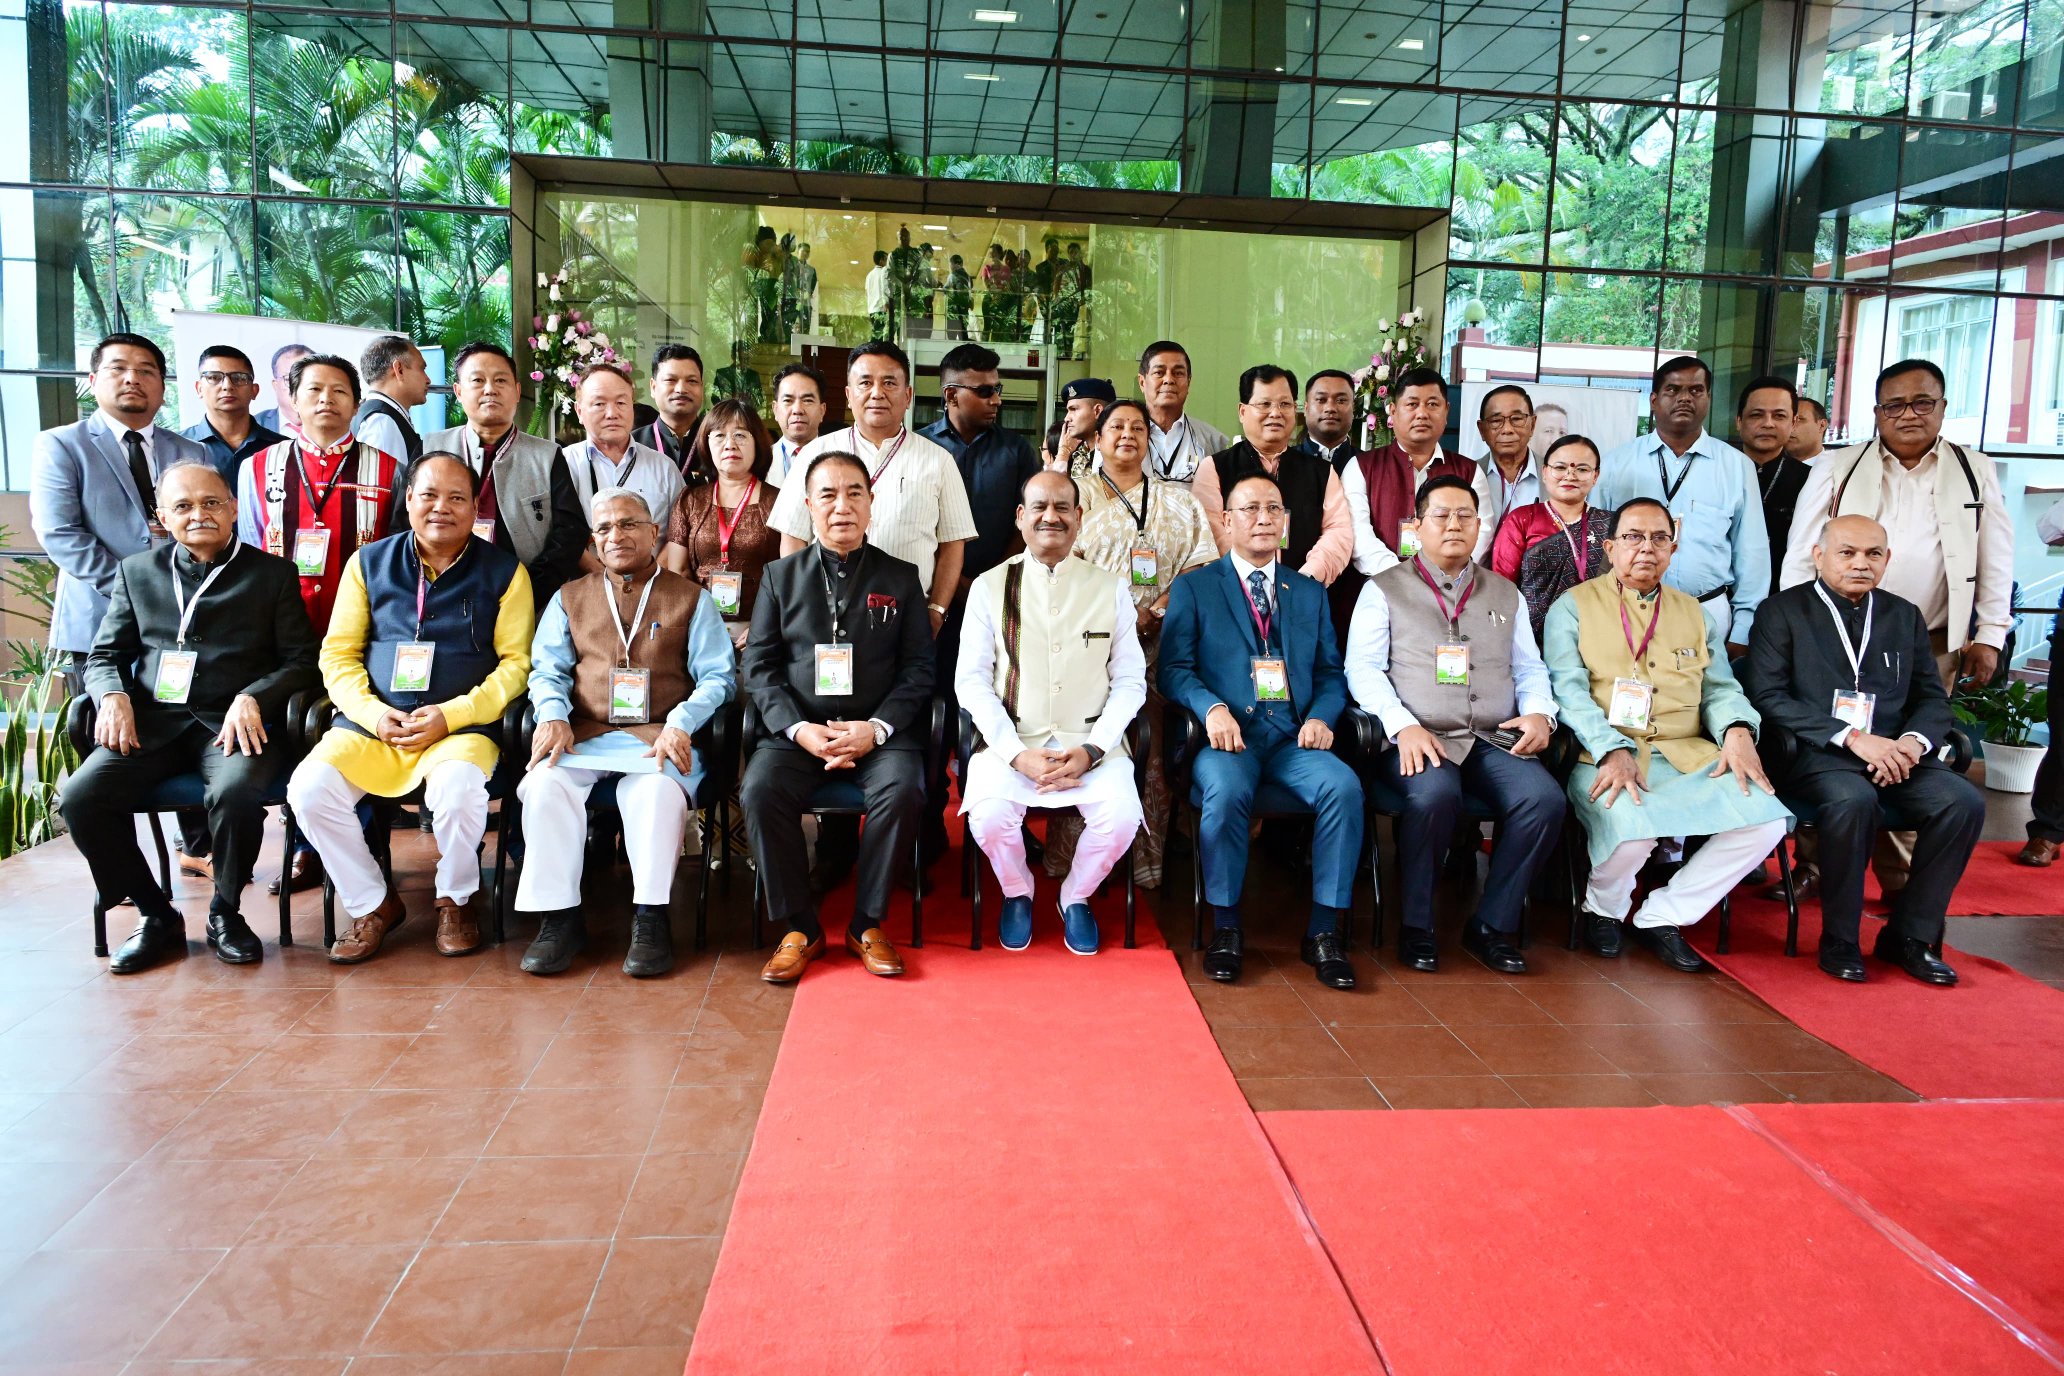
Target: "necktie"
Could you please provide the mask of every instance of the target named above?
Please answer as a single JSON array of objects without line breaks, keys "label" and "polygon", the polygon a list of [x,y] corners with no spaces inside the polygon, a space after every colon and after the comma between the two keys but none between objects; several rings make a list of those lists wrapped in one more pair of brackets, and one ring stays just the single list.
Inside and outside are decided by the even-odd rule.
[{"label": "necktie", "polygon": [[1250,572],[1248,579],[1253,603],[1259,615],[1265,620],[1270,616],[1270,604],[1268,594],[1266,576],[1263,571],[1257,569]]},{"label": "necktie", "polygon": [[130,472],[139,500],[148,520],[154,523],[156,519],[154,485],[146,459],[141,432],[129,430],[123,435]]}]

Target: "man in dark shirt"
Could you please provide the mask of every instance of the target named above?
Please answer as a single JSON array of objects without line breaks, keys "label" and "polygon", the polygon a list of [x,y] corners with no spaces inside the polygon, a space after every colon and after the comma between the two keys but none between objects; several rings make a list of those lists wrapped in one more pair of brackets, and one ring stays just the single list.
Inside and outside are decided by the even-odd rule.
[{"label": "man in dark shirt", "polygon": [[1798,400],[1794,385],[1779,377],[1765,376],[1751,380],[1738,397],[1736,426],[1741,449],[1753,460],[1769,541],[1772,574],[1770,586],[1775,591],[1797,502],[1811,472],[1809,465],[1786,454],[1792,440]]},{"label": "man in dark shirt", "polygon": [[186,438],[200,442],[209,452],[210,461],[233,490],[242,464],[253,454],[285,439],[284,435],[255,421],[250,407],[260,391],[255,367],[248,354],[231,345],[219,345],[206,348],[199,357],[194,390],[204,409],[204,419],[182,432]]}]

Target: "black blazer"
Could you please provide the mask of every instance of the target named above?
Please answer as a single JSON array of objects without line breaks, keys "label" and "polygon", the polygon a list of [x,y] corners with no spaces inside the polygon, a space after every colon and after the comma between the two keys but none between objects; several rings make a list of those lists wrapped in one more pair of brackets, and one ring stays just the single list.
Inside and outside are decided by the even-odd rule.
[{"label": "black blazer", "polygon": [[[1853,752],[1828,743],[1844,724],[1832,715],[1833,694],[1858,687],[1831,615],[1817,592],[1818,579],[1774,594],[1758,607],[1742,682],[1762,718],[1792,732],[1800,743],[1795,772],[1809,773],[1833,769],[1865,770],[1866,766]],[[1913,603],[1879,589],[1874,594],[1872,635],[1864,652],[1860,688],[1876,695],[1872,734],[1889,738],[1915,731],[1940,748],[1955,723],[1938,674],[1924,619]],[[1939,764],[1932,751],[1921,763]]]},{"label": "black blazer", "polygon": [[269,728],[279,724],[292,694],[319,687],[318,642],[302,601],[299,577],[291,561],[244,544],[194,608],[185,643],[198,657],[187,704],[163,705],[154,698],[160,654],[176,647],[179,613],[172,583],[173,560],[177,558],[185,594],[191,603],[206,571],[176,543],[167,543],[124,559],[119,565],[110,605],[86,662],[85,686],[97,704],[107,692],[127,692],[134,710],[139,741],[145,750],[163,745],[194,721],[217,731],[236,696],[254,697]]},{"label": "black blazer", "polygon": [[[923,750],[935,677],[933,640],[925,595],[915,566],[867,544],[854,553],[847,583],[844,643],[855,645],[852,695],[820,698],[816,694],[815,645],[833,642],[832,614],[825,592],[822,550],[815,544],[765,566],[742,659],[743,682],[772,741],[783,748],[799,749],[782,734],[793,724],[879,718],[893,730],[886,748]],[[870,610],[870,596],[882,604]]]}]

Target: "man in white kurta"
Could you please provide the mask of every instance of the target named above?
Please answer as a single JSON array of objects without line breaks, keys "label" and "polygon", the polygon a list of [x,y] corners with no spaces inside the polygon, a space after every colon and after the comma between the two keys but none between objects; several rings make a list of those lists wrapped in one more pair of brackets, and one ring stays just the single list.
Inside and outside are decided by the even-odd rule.
[{"label": "man in white kurta", "polygon": [[1087,902],[1130,845],[1143,819],[1133,771],[1124,746],[1125,729],[1146,701],[1145,659],[1137,637],[1137,617],[1126,580],[1070,554],[1082,520],[1075,483],[1063,472],[1041,472],[1026,482],[1016,519],[1027,550],[978,577],[970,592],[955,681],[959,699],[980,733],[982,745],[970,760],[962,805],[970,834],[994,866],[1005,901],[998,936],[1005,949],[1024,950],[1031,939],[1034,878],[1027,862],[1022,826],[1028,808],[1074,807],[1081,813],[1084,827],[1059,895],[1065,944],[1075,954],[1095,954],[1099,933]]}]

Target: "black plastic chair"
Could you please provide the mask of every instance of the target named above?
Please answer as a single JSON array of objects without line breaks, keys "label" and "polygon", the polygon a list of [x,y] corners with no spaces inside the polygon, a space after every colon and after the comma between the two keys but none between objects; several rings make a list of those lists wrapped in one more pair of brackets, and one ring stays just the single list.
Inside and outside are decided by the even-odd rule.
[{"label": "black plastic chair", "polygon": [[[515,785],[528,758],[527,750],[518,747],[529,738],[520,733],[524,714],[529,708],[528,695],[520,695],[508,704],[499,720],[486,724],[483,733],[499,747],[496,767],[486,784],[489,801],[498,805],[492,828],[497,852],[489,876],[490,940],[497,945],[504,940],[510,892],[506,881]],[[423,788],[419,786],[406,795],[393,798],[366,797],[374,815],[366,837],[373,856],[392,886],[391,824],[396,808],[422,804]],[[339,712],[327,695],[317,697],[306,711],[303,738],[309,750],[330,729]],[[325,948],[333,946],[335,938],[335,890],[326,868],[322,887]]]},{"label": "black plastic chair", "polygon": [[[287,781],[307,746],[300,730],[311,694],[301,693],[290,698],[284,719],[267,748],[279,750],[277,773],[261,799],[264,806],[281,808],[284,828],[283,872],[290,864],[300,833],[286,798]],[[197,770],[166,779],[134,801],[131,812],[147,814],[156,849],[160,885],[168,897],[173,894],[170,860],[160,814],[204,805],[205,780]],[[66,729],[73,751],[82,762],[95,748],[96,704],[83,693],[73,699],[67,713]],[[109,956],[106,928],[107,898],[96,891],[93,898],[94,950],[98,957]],[[279,898],[280,946],[292,946],[291,893],[283,882]]]},{"label": "black plastic chair", "polygon": [[[963,892],[971,897],[971,950],[981,950],[986,925],[984,875],[994,871],[971,836],[963,835],[962,876]],[[1128,723],[1125,734],[1134,772],[1136,793],[1144,797],[1146,757],[1152,735],[1143,710]],[[1135,949],[1137,892],[1133,877],[1133,862],[1138,842],[1137,834],[1119,863],[1125,875],[1125,915],[1124,948]],[[959,728],[955,760],[964,789],[971,757],[980,746],[981,738],[970,713],[964,709],[959,712]],[[1048,808],[1048,815],[1074,809]]]},{"label": "black plastic chair", "polygon": [[[1791,732],[1767,722],[1758,746],[1767,772],[1775,779],[1788,777],[1802,747]],[[1786,957],[1797,956],[1800,915],[1789,845],[1780,842],[1777,851],[1781,884],[1787,909]],[[1952,728],[1936,753],[1959,775],[1967,774],[1973,760],[1972,742],[1961,728]],[[1880,831],[1917,831],[1925,819],[1887,801],[1880,793],[1878,810]],[[1778,798],[1795,817],[1795,827],[1817,824],[1818,806],[1778,787]],[[1730,948],[1730,911],[1723,903],[1716,941],[1717,952],[1727,954]],[[1934,949],[1939,956],[1941,944],[1937,942]]]},{"label": "black plastic chair", "polygon": [[[829,777],[815,789],[804,810],[815,817],[836,816],[864,817],[866,809],[861,790],[851,779]],[[927,789],[944,775],[947,727],[947,707],[943,699],[932,699],[926,751],[921,782]],[[923,825],[915,826],[911,847],[911,946],[923,947],[922,925]],[[740,751],[741,775],[765,733],[749,695],[742,694],[744,701]],[[756,870],[752,900],[752,928],[754,949],[765,946],[766,900],[764,881]]]},{"label": "black plastic chair", "polygon": [[[1209,743],[1204,724],[1183,705],[1169,701],[1164,719],[1164,764],[1171,800],[1169,831],[1174,832],[1185,806],[1196,814],[1191,830],[1193,893],[1193,951],[1204,946],[1205,921],[1202,867],[1201,808],[1191,796],[1194,759]],[[1315,814],[1292,794],[1280,786],[1264,781],[1256,791],[1249,817],[1259,819],[1309,819]],[[1368,867],[1372,888],[1377,885],[1373,820],[1365,804],[1363,812],[1363,854],[1360,862]],[[1333,752],[1352,768],[1350,730],[1336,730]],[[1353,896],[1342,917],[1342,944],[1352,950]]]},{"label": "black plastic chair", "polygon": [[[706,770],[690,795],[690,808],[707,824],[715,813],[718,818],[715,836],[709,825],[704,825],[705,849],[698,888],[695,921],[695,946],[698,951],[706,949],[710,877],[714,855],[709,842],[722,843],[723,821],[735,780],[735,749],[732,742],[739,725],[736,698],[721,705],[709,722],[692,736],[694,748],[703,758]],[[616,801],[619,775],[607,773],[595,783],[586,800],[588,831],[585,840],[591,857],[607,853],[602,845],[613,838],[622,824]],[[519,879],[528,846],[523,830],[522,801],[513,788],[502,806],[512,816],[508,826],[526,844],[513,848],[511,886]],[[527,762],[532,737],[537,725],[534,706],[525,700],[513,746]],[[567,756],[566,763],[577,764],[575,757]],[[586,867],[584,877],[594,868]]]}]

